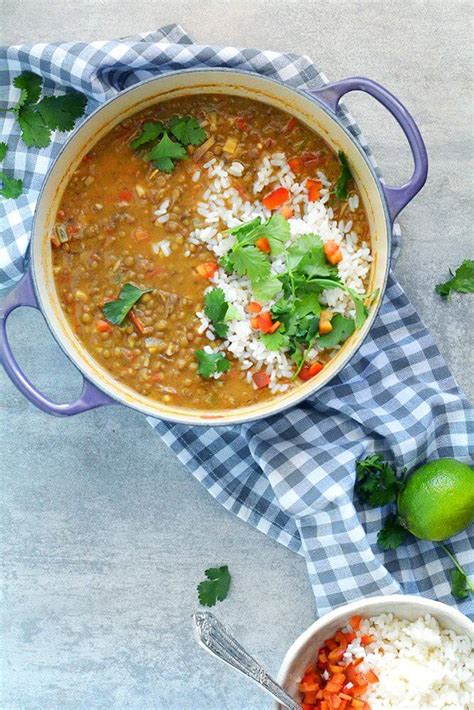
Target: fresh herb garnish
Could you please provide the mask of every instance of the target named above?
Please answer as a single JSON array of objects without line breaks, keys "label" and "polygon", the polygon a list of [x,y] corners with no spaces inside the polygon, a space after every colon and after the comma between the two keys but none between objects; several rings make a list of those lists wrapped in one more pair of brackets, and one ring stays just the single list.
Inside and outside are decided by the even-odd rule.
[{"label": "fresh herb garnish", "polygon": [[204,606],[213,607],[217,601],[223,601],[227,597],[231,581],[231,577],[227,565],[216,568],[210,568],[205,571],[206,580],[202,581],[198,586],[198,596],[200,604]]},{"label": "fresh herb garnish", "polygon": [[267,350],[272,351],[278,351],[285,347],[288,347],[290,342],[289,338],[286,334],[279,331],[274,332],[276,333],[267,334],[263,334],[260,338],[264,345]]},{"label": "fresh herb garnish", "polygon": [[51,140],[51,130],[68,131],[72,129],[77,119],[84,114],[87,100],[86,96],[76,91],[71,91],[61,96],[44,97],[39,101],[43,82],[41,77],[31,72],[25,72],[13,80],[14,86],[20,90],[20,96],[17,105],[7,110],[14,112],[21,128],[22,139],[27,146],[40,148],[48,146]]},{"label": "fresh herb garnish", "polygon": [[[7,199],[15,199],[22,193],[23,185],[22,180],[20,179],[11,178],[2,171],[0,171],[0,180],[3,184],[3,186],[0,190],[0,195]],[[3,142],[0,145],[0,162],[4,160],[8,150],[7,144]]]},{"label": "fresh herb garnish", "polygon": [[450,271],[452,278],[443,283],[436,286],[435,291],[442,297],[447,299],[453,290],[462,293],[474,293],[474,260],[465,260],[456,270],[454,274]]},{"label": "fresh herb garnish", "polygon": [[340,314],[335,314],[331,321],[332,331],[324,335],[316,337],[316,342],[320,350],[332,348],[346,341],[353,333],[355,329],[355,322],[350,318],[345,317]]},{"label": "fresh herb garnish", "polygon": [[212,324],[214,331],[218,337],[225,338],[228,331],[228,327],[225,321],[229,306],[226,301],[224,291],[220,288],[213,288],[210,292],[205,295],[204,302],[205,303],[204,310],[206,316],[208,317]]},{"label": "fresh herb garnish", "polygon": [[201,145],[207,138],[206,133],[196,118],[191,116],[173,117],[166,125],[161,122],[147,122],[143,125],[140,133],[130,143],[131,148],[135,150],[139,149],[154,141],[159,140],[146,155],[146,159],[152,162],[155,167],[166,173],[171,173],[175,167],[176,161],[184,159],[188,154],[185,146],[192,145]]},{"label": "fresh herb garnish", "polygon": [[452,561],[456,569],[452,570],[450,574],[450,584],[452,593],[454,597],[460,600],[467,598],[472,593],[474,593],[474,585],[471,581],[453,553],[449,549],[445,544],[441,544],[440,546]]},{"label": "fresh herb garnish", "polygon": [[398,476],[393,468],[380,455],[374,454],[356,462],[356,481],[354,489],[361,503],[376,507],[384,506],[395,501],[399,492],[403,486],[403,477]]},{"label": "fresh herb garnish", "polygon": [[126,283],[122,288],[117,299],[112,301],[107,302],[103,305],[102,310],[106,319],[112,324],[117,325],[121,325],[123,321],[131,309],[145,293],[153,291],[153,289],[142,289],[130,283]]},{"label": "fresh herb garnish", "polygon": [[348,181],[352,178],[352,176],[347,157],[343,151],[338,151],[338,155],[341,166],[341,172],[336,184],[334,192],[337,198],[341,200],[347,199],[348,195],[347,185]]},{"label": "fresh herb garnish", "polygon": [[207,379],[217,373],[225,373],[230,369],[231,364],[220,351],[209,353],[204,350],[196,350],[195,354],[198,364],[198,374]]},{"label": "fresh herb garnish", "polygon": [[395,549],[403,543],[406,537],[407,533],[406,529],[402,527],[398,521],[398,516],[394,514],[390,514],[386,519],[383,527],[379,532],[377,536],[377,545],[383,550],[388,550]]}]

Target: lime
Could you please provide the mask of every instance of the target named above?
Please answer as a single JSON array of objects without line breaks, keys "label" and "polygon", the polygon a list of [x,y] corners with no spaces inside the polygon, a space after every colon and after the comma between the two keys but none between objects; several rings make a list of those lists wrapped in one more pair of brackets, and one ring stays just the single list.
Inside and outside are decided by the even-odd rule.
[{"label": "lime", "polygon": [[413,473],[398,497],[398,511],[401,524],[418,538],[434,541],[444,540],[455,535],[470,525],[474,518],[474,469],[468,465],[453,459],[443,458],[424,464]]}]

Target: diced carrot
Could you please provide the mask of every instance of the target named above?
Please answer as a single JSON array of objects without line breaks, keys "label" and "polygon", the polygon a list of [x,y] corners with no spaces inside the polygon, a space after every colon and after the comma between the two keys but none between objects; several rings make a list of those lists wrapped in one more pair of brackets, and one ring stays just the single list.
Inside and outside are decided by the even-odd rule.
[{"label": "diced carrot", "polygon": [[143,323],[133,309],[131,309],[128,314],[128,315],[130,319],[137,331],[141,334],[143,334],[145,330],[145,327]]},{"label": "diced carrot", "polygon": [[279,210],[279,212],[284,218],[288,220],[294,216],[294,212],[293,208],[287,205],[283,205]]},{"label": "diced carrot", "polygon": [[112,326],[107,321],[100,319],[96,322],[96,330],[101,333],[105,333],[113,331],[112,330]]},{"label": "diced carrot", "polygon": [[356,638],[356,634],[353,632],[346,632],[346,639],[348,643],[350,643]]},{"label": "diced carrot", "polygon": [[278,321],[273,322],[271,315],[271,313],[267,311],[268,312],[262,312],[258,315],[251,319],[251,324],[254,329],[261,330],[265,334],[269,333],[273,333],[280,327],[281,323]]},{"label": "diced carrot", "polygon": [[364,701],[363,701],[353,698],[352,700],[351,707],[357,710],[363,710],[364,706]]},{"label": "diced carrot", "polygon": [[320,704],[320,710],[330,710],[330,709],[326,700],[322,700]]},{"label": "diced carrot", "polygon": [[269,331],[270,334],[272,334],[278,330],[278,329],[281,325],[280,321],[275,321],[271,327]]},{"label": "diced carrot", "polygon": [[320,688],[319,684],[314,679],[310,678],[306,679],[304,678],[300,684],[299,689],[301,693],[306,694],[312,692],[316,693]]},{"label": "diced carrot", "polygon": [[200,264],[196,267],[197,273],[204,278],[208,278],[209,279],[213,277],[219,266],[214,262],[204,262]]},{"label": "diced carrot", "polygon": [[302,710],[314,710],[315,706],[314,704],[311,704],[303,702],[302,705]]},{"label": "diced carrot", "polygon": [[330,672],[334,674],[344,673],[345,669],[343,666],[341,666],[333,664],[329,664],[329,672]]},{"label": "diced carrot", "polygon": [[149,232],[141,227],[138,227],[135,231],[134,235],[136,240],[139,241],[143,241],[149,239]]},{"label": "diced carrot", "polygon": [[299,124],[299,122],[295,117],[291,117],[288,122],[285,128],[285,132],[287,133],[291,133]]},{"label": "diced carrot", "polygon": [[270,382],[270,376],[265,372],[258,372],[253,374],[252,378],[256,386],[260,389],[266,387],[267,387]]},{"label": "diced carrot", "polygon": [[270,243],[266,237],[260,237],[260,238],[256,240],[255,245],[259,250],[267,254],[269,254],[271,251]]},{"label": "diced carrot", "polygon": [[[353,630],[355,631],[359,629],[362,619],[363,618],[359,615],[353,615],[350,619],[350,624]],[[336,242],[328,241],[325,246],[334,245],[335,243]]]},{"label": "diced carrot", "polygon": [[288,160],[288,164],[293,172],[293,173],[297,174],[300,173],[303,168],[303,164],[301,158],[297,157]]},{"label": "diced carrot", "polygon": [[360,641],[363,646],[367,645],[373,642],[374,638],[370,635],[368,635],[364,634],[363,636],[362,634]]},{"label": "diced carrot", "polygon": [[343,699],[348,701],[352,701],[352,696],[351,696],[346,693],[339,692],[339,697]]},{"label": "diced carrot", "polygon": [[369,683],[375,683],[379,681],[379,679],[375,672],[371,669],[369,669],[366,674],[366,677]]},{"label": "diced carrot", "polygon": [[249,127],[245,118],[241,116],[237,116],[235,120],[235,124],[236,128],[242,131],[246,130]]},{"label": "diced carrot", "polygon": [[282,206],[289,198],[289,192],[287,188],[283,187],[278,187],[270,193],[263,198],[262,202],[265,207],[270,210],[275,210]]},{"label": "diced carrot", "polygon": [[251,301],[247,306],[246,310],[250,313],[260,313],[262,309],[262,306],[258,303],[254,301]]},{"label": "diced carrot", "polygon": [[332,240],[328,240],[324,245],[324,251],[326,258],[332,265],[336,265],[338,263],[342,260],[342,252],[339,246]]},{"label": "diced carrot", "polygon": [[121,190],[119,193],[119,200],[121,201],[125,201],[130,202],[133,198],[133,192],[130,190]]},{"label": "diced carrot", "polygon": [[322,186],[321,182],[311,179],[306,179],[306,186],[308,190],[308,196],[310,201],[317,201],[320,195],[320,191]]},{"label": "diced carrot", "polygon": [[[303,366],[299,374],[299,378],[304,381],[306,381],[312,378],[322,370],[324,366],[320,362],[316,362],[309,365]],[[328,656],[324,655],[323,663],[327,663],[328,659]],[[329,659],[331,659],[331,654],[335,649],[329,653]]]},{"label": "diced carrot", "polygon": [[312,691],[308,692],[305,692],[304,695],[303,702],[312,704],[316,704],[317,700],[317,691]]},{"label": "diced carrot", "polygon": [[260,327],[260,320],[258,316],[254,317],[253,317],[250,322],[253,329],[258,330]]},{"label": "diced carrot", "polygon": [[342,659],[346,649],[346,646],[340,646],[332,651],[328,654],[328,658],[329,662],[334,663],[338,662]]},{"label": "diced carrot", "polygon": [[319,331],[320,335],[326,334],[332,331],[333,327],[330,321],[328,320],[320,320],[319,325]]}]

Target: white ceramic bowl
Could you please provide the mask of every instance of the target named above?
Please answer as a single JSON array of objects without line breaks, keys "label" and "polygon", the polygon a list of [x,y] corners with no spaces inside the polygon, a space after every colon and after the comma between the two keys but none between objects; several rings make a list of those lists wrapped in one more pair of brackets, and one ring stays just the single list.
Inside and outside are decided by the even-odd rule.
[{"label": "white ceramic bowl", "polygon": [[[451,629],[459,634],[467,635],[474,639],[474,624],[465,615],[445,604],[417,596],[405,595],[388,595],[359,600],[342,606],[324,615],[299,636],[289,649],[281,665],[277,680],[295,699],[299,699],[298,685],[306,667],[314,660],[317,651],[323,644],[324,640],[333,636],[336,631],[347,623],[350,617],[356,614],[365,617],[375,616],[384,613],[391,613],[400,618],[411,621],[428,614],[436,618],[441,627]],[[284,710],[280,704],[274,703],[275,710]]]}]

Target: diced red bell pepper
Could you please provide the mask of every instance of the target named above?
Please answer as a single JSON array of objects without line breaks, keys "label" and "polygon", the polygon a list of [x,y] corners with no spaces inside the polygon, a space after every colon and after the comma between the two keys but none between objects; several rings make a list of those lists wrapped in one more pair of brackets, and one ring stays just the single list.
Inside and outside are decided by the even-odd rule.
[{"label": "diced red bell pepper", "polygon": [[267,387],[270,382],[270,376],[265,372],[258,372],[253,374],[252,378],[256,386],[260,389],[266,387]]},{"label": "diced red bell pepper", "polygon": [[133,192],[130,190],[121,190],[119,193],[119,200],[128,202],[132,200],[133,198]]},{"label": "diced red bell pepper", "polygon": [[294,216],[294,212],[293,208],[288,205],[283,205],[279,210],[279,212],[284,218],[288,220]]},{"label": "diced red bell pepper", "polygon": [[341,261],[343,257],[342,252],[340,248],[335,241],[329,239],[324,245],[324,253],[328,261],[333,265],[335,265]]},{"label": "diced red bell pepper", "polygon": [[310,201],[317,201],[320,196],[320,191],[322,186],[321,182],[311,179],[306,179],[306,186],[308,190],[308,197]]},{"label": "diced red bell pepper", "polygon": [[209,279],[213,277],[218,268],[217,263],[213,262],[203,262],[196,267],[196,271],[201,277]]},{"label": "diced red bell pepper", "polygon": [[[312,378],[322,370],[324,366],[320,362],[316,362],[309,365],[303,366],[299,374],[299,378],[304,381],[306,381]],[[339,660],[330,656],[335,651],[330,651],[328,658],[332,661]],[[328,657],[324,656],[326,662]]]},{"label": "diced red bell pepper", "polygon": [[269,254],[271,251],[270,243],[266,237],[260,237],[260,238],[256,240],[255,245],[259,250],[267,254]]},{"label": "diced red bell pepper", "polygon": [[101,333],[107,333],[112,331],[112,326],[107,321],[100,319],[96,322],[96,330]]},{"label": "diced red bell pepper", "polygon": [[296,174],[297,174],[302,171],[303,165],[301,158],[297,157],[288,160],[288,163],[292,171]]},{"label": "diced red bell pepper", "polygon": [[289,191],[284,187],[279,187],[264,197],[262,201],[264,206],[268,209],[275,210],[282,206],[289,198]]},{"label": "diced red bell pepper", "polygon": [[262,306],[258,303],[254,301],[250,301],[246,309],[248,313],[260,313],[262,309]]}]

